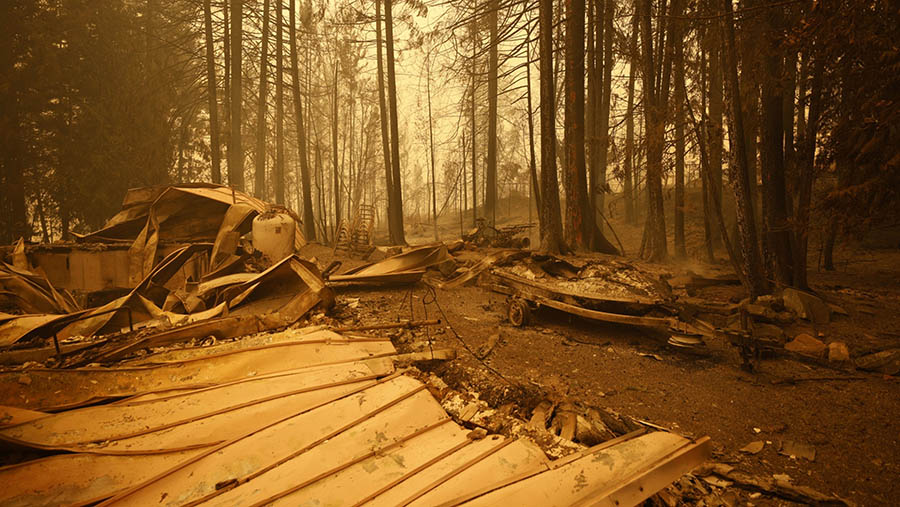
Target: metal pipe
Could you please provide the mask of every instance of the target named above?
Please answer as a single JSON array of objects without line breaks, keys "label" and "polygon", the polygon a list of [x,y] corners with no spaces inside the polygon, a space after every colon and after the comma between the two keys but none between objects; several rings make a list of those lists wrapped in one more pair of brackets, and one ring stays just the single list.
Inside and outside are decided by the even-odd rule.
[{"label": "metal pipe", "polygon": [[394,323],[380,324],[364,326],[352,327],[334,328],[333,330],[337,332],[357,331],[378,330],[384,329],[405,328],[409,329],[417,327],[435,325],[441,325],[441,319],[430,319],[432,320],[408,321],[402,321]]}]

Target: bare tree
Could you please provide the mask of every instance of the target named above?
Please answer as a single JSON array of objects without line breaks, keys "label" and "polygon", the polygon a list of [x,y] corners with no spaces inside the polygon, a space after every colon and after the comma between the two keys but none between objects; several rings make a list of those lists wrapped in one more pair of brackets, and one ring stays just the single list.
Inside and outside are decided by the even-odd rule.
[{"label": "bare tree", "polygon": [[203,4],[204,14],[204,29],[206,52],[207,92],[210,134],[210,143],[212,179],[213,183],[221,183],[221,156],[219,135],[217,89],[217,84],[215,70],[215,58],[212,25],[211,0],[204,0]]},{"label": "bare tree", "polygon": [[284,149],[284,96],[283,33],[283,0],[275,0],[276,4],[276,127],[276,158],[273,176],[275,193],[275,200],[277,204],[284,205],[285,201]]},{"label": "bare tree", "polygon": [[675,79],[675,162],[674,217],[674,241],[675,255],[682,258],[686,257],[685,230],[685,160],[684,103],[677,98],[686,96],[685,83],[685,75],[687,71],[684,64],[683,26],[684,22],[679,19],[673,19],[674,63]]},{"label": "bare tree", "polygon": [[[662,190],[662,159],[664,139],[665,113],[664,101],[668,91],[668,87],[664,80],[657,80],[657,66],[666,66],[657,60],[663,55],[655,56],[653,46],[653,33],[651,29],[651,0],[643,0],[640,5],[641,13],[640,23],[641,27],[643,82],[642,88],[645,124],[645,135],[647,150],[646,184],[648,203],[648,212],[645,227],[645,236],[649,250],[649,259],[660,260],[667,256],[667,250]],[[660,40],[664,31],[659,30]]]},{"label": "bare tree", "polygon": [[625,149],[623,167],[624,165],[624,182],[623,197],[625,201],[625,214],[626,222],[632,224],[636,222],[634,202],[634,190],[633,186],[634,176],[633,162],[634,158],[634,119],[635,85],[636,76],[635,67],[638,55],[639,14],[637,8],[633,15],[631,35],[629,41],[629,75],[627,96]]},{"label": "bare tree", "polygon": [[592,173],[592,187],[590,193],[595,216],[595,222],[600,226],[604,219],[605,195],[607,184],[607,160],[610,146],[609,121],[611,105],[613,57],[613,41],[615,34],[613,23],[616,5],[614,0],[605,0],[601,17],[596,21],[597,25],[603,26],[603,30],[598,30],[598,39],[597,44],[600,48],[600,39],[602,39],[602,52],[598,51],[598,58],[602,54],[603,59],[602,88],[600,92],[596,129],[597,146],[598,150],[596,157],[598,161],[596,168],[596,173]]},{"label": "bare tree", "polygon": [[426,81],[427,103],[429,144],[430,158],[432,216],[435,242],[439,240],[437,220],[436,195],[435,158],[434,136],[432,112],[431,85],[431,68],[430,55],[427,55],[425,63],[426,69]]},{"label": "bare tree", "polygon": [[332,236],[333,242],[337,243],[341,218],[341,208],[340,171],[338,159],[338,127],[339,123],[338,114],[338,103],[339,95],[338,82],[340,63],[340,57],[336,50],[333,56],[334,60],[334,69],[333,73],[331,133],[332,141],[332,186],[334,217]]},{"label": "bare tree", "polygon": [[397,244],[401,242],[401,237],[398,237],[397,230],[403,226],[396,222],[397,214],[395,210],[396,204],[394,198],[391,157],[391,146],[388,132],[389,120],[386,102],[384,84],[383,53],[381,0],[376,0],[376,33],[377,87],[379,98],[379,106],[382,150],[385,172],[385,179],[387,199],[387,214],[389,234],[392,243]]},{"label": "bare tree", "polygon": [[[721,206],[723,199],[723,144],[724,130],[723,125],[724,103],[724,88],[722,38],[721,27],[720,23],[712,23],[708,28],[704,39],[704,43],[708,57],[708,110],[709,120],[706,124],[707,128],[706,140],[708,147],[708,166],[711,173],[710,183],[708,189],[708,203],[712,206]],[[712,248],[721,238],[718,229],[710,227],[710,234],[707,240]],[[709,0],[709,9],[711,16],[720,12],[714,0]],[[720,208],[711,210],[713,215],[722,212]]]},{"label": "bare tree", "polygon": [[585,4],[584,0],[566,0],[565,64],[565,110],[564,131],[566,206],[566,220],[565,224],[566,236],[575,249],[589,249],[594,228],[594,216],[590,207],[587,192],[584,127],[584,104],[585,100],[584,79],[585,75],[584,50],[584,18]]},{"label": "bare tree", "polygon": [[405,233],[403,229],[402,191],[400,165],[399,142],[399,132],[397,116],[397,101],[395,71],[393,29],[392,0],[385,0],[385,27],[387,66],[388,90],[390,125],[392,175],[395,207],[394,212],[394,218],[398,228],[395,240],[395,244],[405,244]]},{"label": "bare tree", "polygon": [[543,192],[540,211],[541,250],[551,253],[557,253],[568,251],[562,236],[562,228],[558,188],[558,177],[556,164],[555,103],[553,61],[553,7],[552,0],[540,0],[539,7],[540,96],[541,144],[541,181]]},{"label": "bare tree", "polygon": [[230,59],[231,79],[230,83],[231,103],[230,111],[231,115],[230,124],[230,142],[228,148],[228,165],[229,185],[238,190],[244,190],[243,154],[241,132],[242,92],[241,76],[242,72],[242,35],[243,31],[242,22],[242,0],[230,0],[231,10],[230,43],[231,51]]},{"label": "bare tree", "polygon": [[477,84],[476,80],[477,70],[476,66],[477,64],[476,52],[477,46],[477,36],[478,32],[475,18],[473,17],[470,26],[472,45],[472,54],[470,72],[471,83],[470,90],[470,124],[471,130],[472,160],[472,190],[473,228],[477,223],[477,173],[476,169],[477,155],[477,139],[476,116],[476,98]]},{"label": "bare tree", "polygon": [[[529,155],[529,169],[531,180],[532,193],[534,194],[537,209],[541,210],[541,193],[536,166],[535,145],[533,113],[532,100],[531,65],[531,19],[527,24],[528,27],[526,45],[526,82],[527,104],[528,139]],[[529,205],[529,217],[532,210]]]},{"label": "bare tree", "polygon": [[268,50],[270,7],[270,0],[264,0],[263,7],[259,76],[257,119],[257,133],[255,159],[254,193],[259,199],[267,200],[266,173],[267,151],[266,141],[267,137],[268,72],[269,60]]},{"label": "bare tree", "polygon": [[[813,70],[809,93],[809,117],[803,130],[804,134],[798,159],[797,199],[795,205],[795,216],[794,243],[792,247],[793,259],[793,284],[800,288],[808,288],[807,265],[809,214],[814,178],[814,173],[816,144],[823,106],[822,99],[824,64],[820,58],[814,58],[813,63]],[[808,54],[805,58],[811,58]]]},{"label": "bare tree", "polygon": [[782,286],[792,284],[789,220],[786,189],[785,158],[784,90],[787,83],[783,82],[784,68],[784,60],[782,50],[778,47],[777,36],[785,12],[783,8],[771,7],[767,11],[764,39],[766,43],[766,50],[763,56],[762,89],[762,116],[761,169],[764,211],[764,219],[767,248],[772,255],[775,281]]},{"label": "bare tree", "polygon": [[734,125],[733,143],[736,148],[736,169],[733,179],[736,204],[735,208],[743,257],[743,267],[749,283],[749,289],[751,300],[766,292],[766,284],[762,272],[753,205],[748,157],[741,105],[741,97],[737,73],[734,26],[731,0],[723,0],[725,16],[727,63],[727,76],[731,93],[732,113],[732,121]]},{"label": "bare tree", "polygon": [[498,18],[499,0],[491,0],[488,6],[488,22],[490,29],[490,34],[488,66],[488,122],[487,145],[487,160],[485,176],[485,190],[484,215],[488,222],[493,225],[496,220],[497,194],[497,121],[498,81]]},{"label": "bare tree", "polygon": [[304,126],[303,99],[301,94],[298,64],[296,25],[296,0],[290,0],[289,8],[290,38],[292,93],[295,112],[298,151],[300,166],[300,181],[302,188],[303,232],[307,241],[314,241],[316,237],[315,221],[312,203],[311,181],[310,180],[308,154],[308,136]]}]

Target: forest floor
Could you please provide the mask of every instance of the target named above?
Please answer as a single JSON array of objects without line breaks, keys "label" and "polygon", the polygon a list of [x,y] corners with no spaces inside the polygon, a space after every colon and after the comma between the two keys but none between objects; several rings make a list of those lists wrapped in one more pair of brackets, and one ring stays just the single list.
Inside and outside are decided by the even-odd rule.
[{"label": "forest floor", "polygon": [[[411,287],[346,287],[338,289],[337,317],[361,325],[401,319],[442,318],[441,327],[397,331],[392,334],[397,348],[416,341],[431,340],[434,348],[451,347],[461,349],[457,360],[432,364],[427,368],[456,390],[476,392],[494,407],[515,402],[517,415],[526,420],[541,399],[561,399],[601,407],[693,437],[711,436],[714,460],[761,477],[787,473],[792,482],[863,505],[889,505],[900,499],[900,381],[895,377],[858,371],[849,372],[785,358],[766,358],[753,374],[741,369],[741,360],[735,348],[716,339],[708,340],[709,354],[699,356],[668,347],[664,338],[633,328],[583,320],[549,309],[538,310],[527,327],[511,327],[506,318],[506,297],[472,285],[450,290],[432,289],[421,283]],[[826,343],[837,340],[847,344],[852,357],[900,346],[900,250],[862,251],[847,247],[838,252],[841,262],[836,272],[810,272],[811,288],[824,299],[845,309],[848,315],[835,315],[830,323],[812,329],[802,323],[787,331],[788,337],[803,330]],[[723,498],[726,504],[782,505],[791,502],[731,488]],[[739,302],[743,297],[741,286],[725,285],[703,288],[697,296],[708,301]],[[780,441],[801,442],[815,447],[814,461],[778,454]],[[635,256],[640,238],[640,228],[613,223],[630,254]],[[300,254],[326,264],[331,261],[331,249],[311,243]],[[471,354],[498,333],[501,339],[483,361]],[[434,240],[431,231],[423,227],[419,237],[406,238],[413,245]],[[766,442],[762,451],[751,455],[739,450],[753,441]],[[441,233],[444,241],[454,240],[451,227]],[[344,269],[363,262],[344,259]],[[680,261],[698,267],[698,261]]]}]

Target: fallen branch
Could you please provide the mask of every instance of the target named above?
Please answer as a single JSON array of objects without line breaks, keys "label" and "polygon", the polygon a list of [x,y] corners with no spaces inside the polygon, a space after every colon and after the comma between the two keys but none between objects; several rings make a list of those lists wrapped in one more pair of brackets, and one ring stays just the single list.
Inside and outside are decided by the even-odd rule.
[{"label": "fallen branch", "polygon": [[622,256],[626,255],[624,247],[616,232],[609,221],[605,215],[601,213],[601,216],[606,224],[609,228],[617,242],[619,246]]},{"label": "fallen branch", "polygon": [[814,377],[793,377],[771,380],[772,385],[780,385],[785,384],[792,385],[804,381],[846,381],[865,380],[869,377],[857,376],[818,376]]},{"label": "fallen branch", "polygon": [[755,477],[745,473],[734,470],[732,466],[721,463],[706,463],[696,470],[694,474],[700,476],[716,475],[733,482],[735,486],[752,491],[765,493],[793,501],[810,505],[831,506],[846,506],[850,504],[846,501],[835,496],[827,495],[808,487],[795,485],[785,480],[772,478]]}]

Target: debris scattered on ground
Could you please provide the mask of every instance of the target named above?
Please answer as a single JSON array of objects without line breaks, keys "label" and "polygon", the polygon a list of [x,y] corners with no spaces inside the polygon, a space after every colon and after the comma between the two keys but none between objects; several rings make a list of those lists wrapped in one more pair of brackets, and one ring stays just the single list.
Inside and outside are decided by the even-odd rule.
[{"label": "debris scattered on ground", "polygon": [[[853,367],[891,375],[900,372],[900,349],[880,329],[872,330],[863,346],[835,315],[865,313],[840,290],[792,291],[747,301],[733,295],[734,275],[632,261],[602,256],[550,256],[517,249],[481,249],[473,242],[355,249],[340,257],[313,243],[310,255],[267,256],[247,232],[254,217],[279,215],[280,210],[215,187],[197,193],[190,188],[133,195],[133,218],[103,228],[112,239],[86,234],[78,244],[12,246],[0,275],[0,349],[0,406],[0,439],[22,451],[3,479],[35,486],[27,495],[65,492],[73,502],[144,501],[168,491],[188,492],[199,476],[205,484],[192,500],[296,501],[334,499],[332,489],[367,484],[356,501],[403,502],[417,493],[404,485],[445,479],[435,469],[450,470],[467,448],[487,455],[472,468],[497,467],[494,457],[514,465],[524,479],[479,483],[463,472],[473,485],[450,478],[413,501],[507,502],[534,496],[533,483],[557,494],[571,479],[583,484],[573,464],[610,459],[639,447],[659,460],[652,473],[654,505],[755,503],[763,495],[807,502],[842,504],[843,500],[796,485],[782,469],[820,484],[831,452],[825,428],[810,435],[754,414],[756,441],[715,447],[715,458],[754,472],[717,468],[684,475],[710,449],[707,439],[694,440],[678,426],[686,421],[648,408],[679,394],[640,375],[648,369],[682,375],[731,363],[735,345],[755,375],[739,374],[738,389],[766,389],[778,396],[804,396],[817,382],[869,380],[890,385],[892,376],[851,375]],[[309,441],[290,440],[294,453],[275,456],[285,436],[267,428],[317,424],[309,414],[344,422],[355,431],[389,419],[405,426],[395,434],[352,437],[314,431]],[[585,385],[584,377],[604,356],[632,364],[628,383],[619,386]],[[373,414],[334,409],[332,404],[389,383],[401,400],[372,406]],[[106,272],[83,270],[88,258],[126,268],[105,290],[90,290]],[[634,502],[633,490],[646,476],[629,475],[607,499]],[[545,350],[589,357],[568,370]],[[603,485],[608,472],[588,467],[584,481]],[[694,406],[692,418],[726,408],[720,404]],[[60,258],[77,267],[59,286]],[[195,223],[187,212],[167,210],[196,204],[202,212]],[[264,456],[245,476],[231,465],[257,459]],[[193,226],[202,231],[199,242],[180,234]],[[851,391],[855,384],[829,384],[826,389]],[[48,482],[56,474],[70,476],[63,485]],[[871,463],[889,470],[894,464],[878,458]],[[94,485],[96,477],[111,477],[110,486]],[[591,339],[594,328],[616,335]],[[175,470],[172,480],[157,477],[164,470]],[[316,406],[288,402],[318,398]],[[541,327],[526,327],[539,318]]]},{"label": "debris scattered on ground", "polygon": [[850,361],[850,351],[845,343],[836,341],[828,344],[828,361],[835,363],[846,363]]},{"label": "debris scattered on ground", "polygon": [[476,356],[480,359],[484,359],[491,354],[494,349],[501,340],[501,336],[498,330],[498,332],[491,335],[485,343],[478,348],[476,352]]},{"label": "debris scattered on ground", "polygon": [[651,278],[629,265],[618,260],[581,262],[577,265],[563,258],[532,254],[507,265],[486,267],[479,284],[493,291],[510,296],[508,314],[511,323],[518,326],[527,325],[531,312],[543,306],[593,320],[667,330],[676,324],[676,318],[665,316],[675,314],[667,304],[671,300],[670,291],[665,282]]},{"label": "debris scattered on ground", "polygon": [[[629,503],[642,501],[655,491],[634,488],[648,473],[662,484],[677,479],[680,473],[700,463],[708,454],[708,439],[695,442],[664,432],[634,434],[599,448],[574,447],[564,462],[548,466],[543,452],[527,439],[501,436],[480,426],[474,432],[454,424],[422,383],[393,369],[394,350],[389,340],[350,338],[319,328],[269,335],[270,345],[237,348],[229,344],[177,349],[139,358],[139,367],[124,362],[121,367],[72,370],[45,370],[31,383],[16,389],[29,389],[24,400],[19,391],[2,390],[1,402],[54,409],[53,415],[18,409],[6,410],[0,440],[21,447],[69,452],[0,470],[6,488],[0,494],[2,503],[92,502],[144,503],[168,496],[181,502],[305,501],[331,499],[393,503],[415,500],[429,504],[476,499],[487,504],[550,494],[567,502],[608,500]],[[466,422],[485,421],[492,413],[475,399],[458,416]],[[570,488],[567,483],[578,480],[589,488]],[[118,402],[89,405],[105,399]]]},{"label": "debris scattered on ground", "polygon": [[896,375],[900,374],[900,348],[896,348],[878,352],[860,357],[856,358],[856,366],[860,369],[882,373],[888,375]]},{"label": "debris scattered on ground", "polygon": [[[80,237],[80,241],[133,241],[128,259],[130,288],[127,293],[95,308],[82,310],[66,292],[56,290],[47,277],[5,265],[0,270],[0,281],[22,301],[17,309],[22,315],[0,315],[0,345],[11,345],[18,342],[52,338],[58,355],[63,354],[59,342],[84,340],[96,335],[122,334],[114,347],[104,346],[106,353],[125,342],[162,344],[175,342],[196,331],[194,324],[212,319],[219,319],[203,327],[211,334],[233,336],[290,325],[319,303],[324,309],[333,304],[333,297],[324,284],[316,266],[290,254],[261,273],[241,272],[246,266],[231,261],[246,258],[236,254],[241,233],[249,231],[249,219],[267,210],[265,203],[225,187],[200,185],[131,190],[126,197],[122,212],[111,219],[102,230]],[[195,241],[199,242],[179,246],[157,261],[160,240]],[[136,330],[151,328],[170,333],[154,342]],[[303,245],[303,239],[295,225],[290,224],[295,245]],[[252,316],[256,325],[233,325],[244,316]],[[101,270],[95,270],[79,276],[104,276]],[[182,331],[170,331],[176,326],[186,326]],[[101,358],[110,360],[116,357],[101,354]],[[142,273],[142,278],[134,279],[134,273]],[[67,346],[66,355],[76,352]],[[84,255],[94,255],[89,249]]]},{"label": "debris scattered on ground", "polygon": [[536,225],[534,224],[528,224],[514,225],[498,228],[496,228],[486,223],[485,219],[479,218],[474,228],[462,236],[462,240],[480,247],[515,248],[527,248],[530,243],[529,238],[523,235]]},{"label": "debris scattered on ground", "polygon": [[785,440],[780,443],[778,452],[783,455],[793,458],[802,458],[811,461],[815,461],[816,453],[815,447],[811,445],[799,442]]},{"label": "debris scattered on ground", "polygon": [[816,324],[827,324],[830,320],[831,308],[820,298],[807,292],[792,288],[785,288],[782,294],[785,307],[793,311],[800,317]]},{"label": "debris scattered on ground", "polygon": [[775,474],[772,478],[758,477],[736,470],[735,467],[722,463],[709,462],[696,469],[692,474],[703,477],[713,475],[732,481],[735,486],[752,491],[765,493],[789,500],[812,505],[850,505],[846,501],[837,497],[825,494],[804,486],[794,485],[787,474]]},{"label": "debris scattered on ground", "polygon": [[[14,366],[0,372],[0,440],[24,452],[20,463],[0,469],[0,479],[11,486],[0,493],[0,503],[141,503],[165,501],[200,503],[341,501],[432,504],[445,502],[518,503],[544,495],[561,503],[598,502],[638,504],[710,456],[709,438],[691,440],[657,426],[655,432],[611,411],[568,400],[553,401],[530,425],[513,415],[515,403],[495,407],[473,396],[448,389],[439,379],[417,380],[414,366],[456,360],[457,348],[436,347],[429,327],[442,323],[435,318],[366,324],[353,315],[364,305],[358,296],[336,303],[330,284],[367,283],[379,286],[417,282],[430,269],[429,283],[458,286],[509,260],[529,255],[520,251],[504,251],[474,259],[466,256],[465,243],[428,245],[385,254],[381,260],[336,274],[338,263],[325,270],[294,253],[304,244],[296,215],[225,187],[206,185],[182,185],[130,190],[120,212],[99,231],[81,236],[75,245],[29,248],[21,242],[11,249],[12,265],[2,264],[0,330],[0,363]],[[603,290],[615,299],[613,288],[640,278],[638,271],[625,275],[622,265],[602,273],[596,265],[585,265],[583,277],[616,280]],[[498,329],[474,353],[482,362],[501,349],[504,335]],[[108,290],[96,291],[104,269],[84,269],[89,258],[116,270]],[[405,353],[398,353],[390,338],[362,332],[407,333]],[[567,261],[549,259],[542,269],[567,276]],[[550,391],[564,395],[567,387],[562,379],[546,379]],[[54,275],[75,288],[75,296],[53,285]],[[510,228],[497,236],[506,245],[524,246],[506,239],[516,234]],[[300,322],[333,324],[347,335],[321,325],[297,328]],[[51,454],[46,459],[28,460],[29,451]],[[63,264],[78,267],[77,281]]]},{"label": "debris scattered on ground", "polygon": [[755,441],[751,442],[742,448],[741,447],[740,452],[751,454],[757,454],[762,451],[765,446],[765,442],[760,440],[761,441]]},{"label": "debris scattered on ground", "polygon": [[822,357],[828,347],[821,341],[807,334],[803,333],[798,335],[791,341],[785,344],[784,348],[789,351],[807,355],[814,357]]},{"label": "debris scattered on ground", "polygon": [[326,278],[331,284],[340,282],[355,283],[391,284],[414,283],[421,279],[427,268],[440,265],[452,260],[446,248],[442,243],[438,245],[418,247],[404,253],[399,254],[371,264],[367,264],[347,271],[339,275],[331,275]]}]

